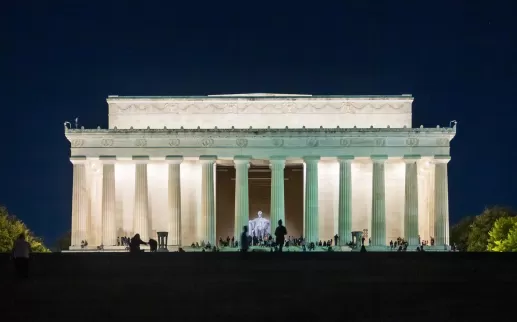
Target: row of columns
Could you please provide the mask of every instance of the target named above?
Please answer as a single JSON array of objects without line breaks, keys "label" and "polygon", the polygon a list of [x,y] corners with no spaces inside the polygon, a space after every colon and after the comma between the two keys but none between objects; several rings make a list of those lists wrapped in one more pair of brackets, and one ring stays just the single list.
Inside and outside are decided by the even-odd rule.
[{"label": "row of columns", "polygon": [[[384,247],[386,243],[385,167],[386,155],[375,155],[371,157],[373,163],[371,245]],[[311,156],[304,158],[305,167],[304,236],[307,242],[319,241],[318,164],[320,157]],[[418,245],[418,185],[417,162],[421,157],[417,155],[407,155],[403,158],[406,164],[405,182],[404,236],[410,245]],[[447,164],[450,156],[435,156],[435,246],[448,245],[448,199]],[[79,245],[81,241],[87,239],[88,213],[89,209],[86,182],[86,172],[84,160],[74,160],[73,205],[72,228],[74,232],[71,245]],[[354,156],[342,156],[337,158],[339,163],[339,186],[338,231],[341,246],[351,241],[352,219],[352,181],[351,166]],[[212,244],[216,243],[215,197],[214,184],[214,166],[217,156],[200,156],[202,170],[201,195],[201,215],[204,225],[203,239]],[[100,157],[103,162],[102,231],[102,241],[105,246],[116,245],[115,204],[115,157]],[[173,245],[181,245],[181,206],[180,165],[183,159],[181,156],[168,156],[165,160],[169,163],[168,172],[168,221],[169,239]],[[140,234],[142,240],[149,240],[148,188],[147,171],[148,157],[134,157],[135,164],[135,198],[133,222],[134,231]],[[235,237],[240,236],[243,226],[248,225],[249,215],[248,171],[252,156],[235,156],[234,161],[236,172],[235,208]],[[285,221],[284,173],[285,157],[275,155],[269,159],[272,174],[271,185],[271,223],[273,232],[279,220]]]}]

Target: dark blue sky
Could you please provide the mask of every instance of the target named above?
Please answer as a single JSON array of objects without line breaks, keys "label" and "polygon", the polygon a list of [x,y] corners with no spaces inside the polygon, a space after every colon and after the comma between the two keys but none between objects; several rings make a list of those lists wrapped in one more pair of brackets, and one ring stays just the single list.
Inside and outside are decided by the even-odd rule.
[{"label": "dark blue sky", "polygon": [[84,127],[107,127],[108,108],[105,99],[109,94],[128,95],[199,95],[223,93],[262,92],[329,94],[414,94],[414,127],[448,126],[450,120],[458,120],[458,133],[452,144],[452,160],[449,165],[450,211],[453,222],[464,216],[479,213],[485,206],[497,204],[515,206],[517,176],[514,127],[516,115],[515,90],[517,86],[517,1],[403,1],[372,1],[374,6],[365,1],[344,1],[351,5],[329,5],[322,2],[300,2],[276,1],[274,5],[264,2],[247,5],[245,0],[227,6],[219,2],[171,1],[165,2],[93,1],[10,1],[0,9],[2,40],[0,70],[2,101],[0,133],[4,141],[0,161],[0,201],[50,243],[70,228],[71,212],[72,167],[69,161],[69,145],[63,134],[63,122],[79,116]]}]

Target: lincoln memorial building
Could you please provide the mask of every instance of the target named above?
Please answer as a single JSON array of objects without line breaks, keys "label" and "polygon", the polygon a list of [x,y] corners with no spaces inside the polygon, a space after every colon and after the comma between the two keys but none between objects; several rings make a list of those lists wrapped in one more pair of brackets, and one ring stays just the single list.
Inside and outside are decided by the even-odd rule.
[{"label": "lincoln memorial building", "polygon": [[108,96],[109,128],[86,128],[65,122],[65,134],[71,145],[71,162],[73,166],[72,238],[71,250],[81,249],[81,241],[87,241],[90,248],[118,249],[117,239],[139,233],[143,241],[156,237],[157,232],[168,232],[168,243],[171,249],[203,241],[216,245],[220,237],[239,237],[243,227],[261,211],[274,231],[280,218],[284,221],[289,236],[305,238],[307,242],[332,239],[337,233],[340,245],[345,245],[352,240],[352,232],[363,232],[368,248],[381,250],[400,237],[416,247],[420,241],[433,239],[435,246],[443,249],[449,244],[448,165],[450,158],[450,142],[456,134],[456,125],[425,127],[412,124],[412,96],[407,94],[390,96],[369,96],[260,94],[158,97]]}]

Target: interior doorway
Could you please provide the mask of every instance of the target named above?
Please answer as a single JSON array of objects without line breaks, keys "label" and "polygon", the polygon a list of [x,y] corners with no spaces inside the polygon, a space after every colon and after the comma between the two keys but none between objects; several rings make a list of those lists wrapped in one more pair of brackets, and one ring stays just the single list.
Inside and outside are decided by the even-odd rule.
[{"label": "interior doorway", "polygon": [[[232,237],[234,233],[235,201],[235,168],[231,166],[217,165],[216,172],[216,237],[225,239],[227,236]],[[286,227],[288,232],[288,236],[299,237],[303,234],[303,165],[288,165],[284,171],[284,186]],[[256,166],[252,165],[249,170],[248,176],[249,206],[249,213],[250,219],[256,219],[258,211],[262,211],[264,218],[270,220],[271,190],[271,170],[266,166]],[[277,225],[276,223],[271,223],[272,233]]]}]

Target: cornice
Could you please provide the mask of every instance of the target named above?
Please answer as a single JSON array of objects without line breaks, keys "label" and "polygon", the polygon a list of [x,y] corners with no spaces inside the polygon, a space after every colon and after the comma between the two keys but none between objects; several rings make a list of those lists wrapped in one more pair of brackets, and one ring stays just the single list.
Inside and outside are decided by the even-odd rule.
[{"label": "cornice", "polygon": [[340,153],[346,153],[345,149],[367,148],[384,149],[398,148],[404,150],[404,154],[414,154],[420,148],[442,148],[449,149],[450,142],[456,134],[456,128],[425,128],[343,128],[249,129],[118,129],[66,129],[65,135],[71,144],[71,148],[77,153],[84,150],[108,151],[104,153],[118,153],[116,149],[130,149],[136,151],[151,151],[155,149],[173,149],[180,154],[186,151],[206,151],[234,150],[241,154],[248,154],[248,151],[271,149],[281,154],[285,149],[316,150],[334,149]]},{"label": "cornice", "polygon": [[[265,128],[256,129],[252,128],[246,129],[222,129],[218,128],[206,129],[199,128],[195,129],[186,129],[182,128],[178,129],[153,129],[149,128],[145,129],[117,129],[116,127],[112,129],[87,129],[83,128],[77,129],[70,129],[65,126],[65,134],[67,137],[75,135],[99,135],[103,136],[132,135],[136,135],[140,137],[147,135],[183,135],[194,136],[227,135],[236,136],[257,135],[264,136],[271,135],[275,136],[282,135],[291,135],[296,134],[300,135],[309,134],[321,135],[334,134],[347,134],[347,136],[363,136],[367,135],[378,136],[415,136],[421,134],[443,136],[443,134],[455,135],[457,128],[439,128],[372,128],[306,128],[283,128],[279,129],[269,128]],[[408,145],[416,145],[417,141],[408,141]]]}]

